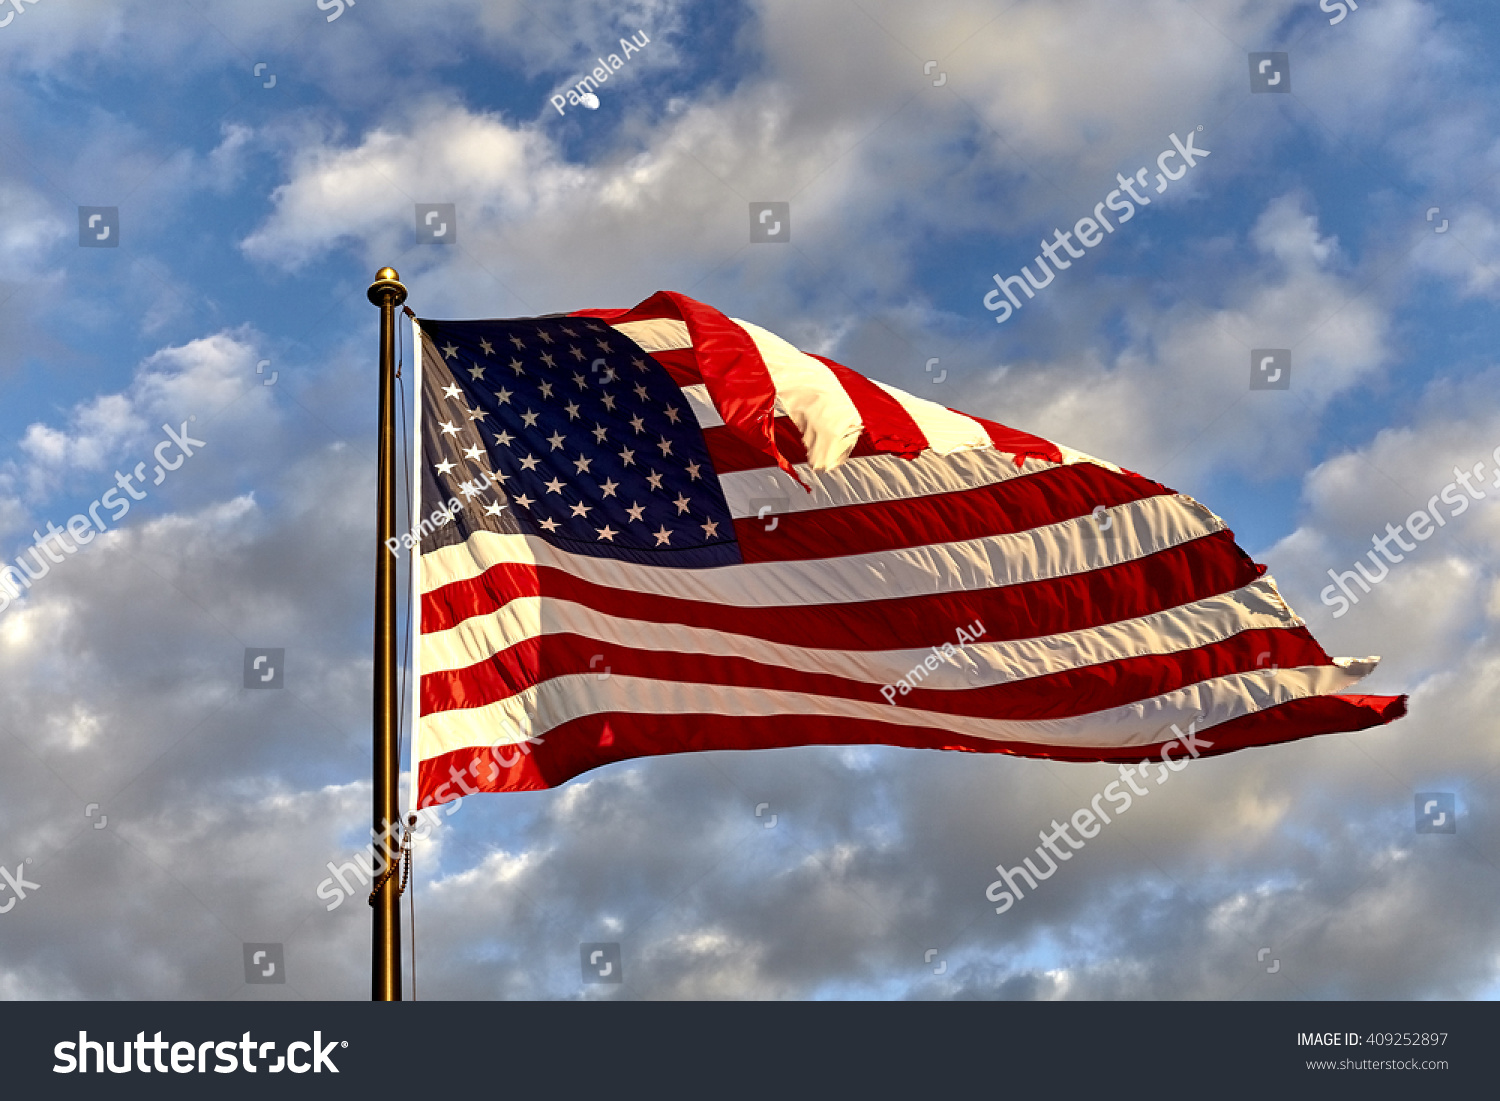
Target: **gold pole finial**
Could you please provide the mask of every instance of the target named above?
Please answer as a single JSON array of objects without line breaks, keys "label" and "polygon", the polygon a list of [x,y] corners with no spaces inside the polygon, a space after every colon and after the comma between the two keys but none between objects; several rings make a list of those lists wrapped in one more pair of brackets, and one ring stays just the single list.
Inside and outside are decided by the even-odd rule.
[{"label": "gold pole finial", "polygon": [[377,272],[375,282],[369,287],[367,295],[371,303],[377,306],[384,305],[386,298],[390,296],[392,308],[401,306],[406,300],[407,290],[399,280],[399,275],[393,268],[385,267]]}]

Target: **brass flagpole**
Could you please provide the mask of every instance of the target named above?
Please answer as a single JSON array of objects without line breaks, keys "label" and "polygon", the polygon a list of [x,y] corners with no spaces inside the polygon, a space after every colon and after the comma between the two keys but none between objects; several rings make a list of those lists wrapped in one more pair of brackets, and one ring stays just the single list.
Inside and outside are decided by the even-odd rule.
[{"label": "brass flagpole", "polygon": [[372,1001],[398,1001],[402,999],[400,965],[398,749],[396,610],[396,558],[387,547],[396,534],[396,487],[394,410],[396,314],[408,295],[394,268],[381,268],[367,295],[381,311],[380,351],[376,565],[376,591],[374,632],[373,824],[375,833],[372,956]]}]

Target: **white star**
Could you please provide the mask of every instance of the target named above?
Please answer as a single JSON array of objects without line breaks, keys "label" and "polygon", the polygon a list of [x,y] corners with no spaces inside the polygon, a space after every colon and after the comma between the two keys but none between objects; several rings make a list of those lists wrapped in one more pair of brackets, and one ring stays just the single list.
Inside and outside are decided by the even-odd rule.
[{"label": "white star", "polygon": [[484,376],[484,369],[476,364],[468,369],[472,379],[482,379]]},{"label": "white star", "polygon": [[515,374],[520,375],[524,373],[524,365],[519,359],[513,358],[509,365],[511,367]]},{"label": "white star", "polygon": [[550,492],[561,494],[565,484],[554,476],[553,479],[545,483],[547,490]]},{"label": "white star", "polygon": [[539,464],[539,460],[533,456],[527,455],[520,460],[520,464],[523,470],[528,471],[532,470]]},{"label": "white star", "polygon": [[582,350],[575,346],[570,346],[569,351],[576,359],[581,361],[586,357]]},{"label": "white star", "polygon": [[640,371],[644,371],[648,370],[646,362],[638,357],[632,357],[632,364]]},{"label": "white star", "polygon": [[513,438],[508,431],[503,431],[495,437],[497,443],[503,446],[509,446]]},{"label": "white star", "polygon": [[692,480],[698,480],[700,476],[700,468],[699,464],[691,463],[687,465],[686,469]]},{"label": "white star", "polygon": [[663,476],[659,473],[653,472],[647,476],[647,480],[650,484],[653,490],[659,491],[662,489],[661,482]]},{"label": "white star", "polygon": [[539,415],[535,412],[529,411],[521,415],[526,427],[536,427],[536,421]]},{"label": "white star", "polygon": [[538,334],[540,338],[544,343],[551,344],[553,341],[551,335],[544,330],[540,330]]},{"label": "white star", "polygon": [[468,413],[471,420],[477,420],[482,421],[487,417],[487,413],[481,409],[468,409]]},{"label": "white star", "polygon": [[630,517],[634,521],[643,521],[644,506],[642,506],[637,503],[633,503],[631,507],[626,510]]},{"label": "white star", "polygon": [[547,438],[554,451],[562,448],[565,438],[559,432],[555,431],[553,436]]},{"label": "white star", "polygon": [[488,515],[499,516],[506,506],[497,503],[493,503],[485,507],[485,513]]},{"label": "white star", "polygon": [[579,474],[588,472],[591,464],[591,460],[584,456],[580,455],[580,457],[574,462],[575,468]]},{"label": "white star", "polygon": [[634,465],[634,450],[626,448],[619,453],[623,464],[626,466]]},{"label": "white star", "polygon": [[612,542],[615,535],[618,534],[611,526],[607,525],[603,528],[597,530],[599,539]]},{"label": "white star", "polygon": [[637,416],[632,417],[630,423],[637,434],[644,430],[644,421],[638,414]]},{"label": "white star", "polygon": [[510,340],[517,349],[524,349],[524,344],[517,334],[512,334],[509,338]]},{"label": "white star", "polygon": [[542,396],[549,399],[552,397],[552,384],[546,382],[542,383],[540,388]]},{"label": "white star", "polygon": [[470,500],[479,495],[485,488],[482,481],[475,483],[466,481],[460,484],[459,490],[461,494],[466,500]]},{"label": "white star", "polygon": [[647,388],[643,385],[638,383],[634,388],[636,394],[642,401],[646,400],[648,396]]},{"label": "white star", "polygon": [[657,540],[657,546],[670,544],[671,532],[663,525],[659,531],[652,533]]},{"label": "white star", "polygon": [[459,428],[451,422],[442,422],[441,429],[444,434],[451,435],[455,435],[459,433]]},{"label": "white star", "polygon": [[608,383],[617,379],[617,374],[613,367],[608,367],[600,374],[601,383]]},{"label": "white star", "polygon": [[580,502],[569,509],[575,517],[583,518],[590,509],[590,506]]},{"label": "white star", "polygon": [[672,445],[672,441],[666,437],[662,437],[658,445],[664,457],[670,454]]},{"label": "white star", "polygon": [[516,504],[529,509],[534,502],[528,495],[522,494],[514,499]]},{"label": "white star", "polygon": [[484,355],[488,356],[492,355],[494,350],[491,344],[485,339],[481,339],[479,343]]},{"label": "white star", "polygon": [[711,520],[702,525],[705,530],[705,538],[715,538],[717,534],[717,529],[718,525],[717,521]]},{"label": "white star", "polygon": [[435,465],[435,469],[440,473],[445,475],[455,468],[455,463],[445,460]]},{"label": "white star", "polygon": [[679,514],[687,513],[690,505],[690,500],[684,495],[680,495],[673,503],[677,506]]},{"label": "white star", "polygon": [[459,399],[462,395],[462,390],[455,384],[451,384],[443,388],[443,393],[451,399]]},{"label": "white star", "polygon": [[585,388],[586,384],[586,376],[580,373],[575,373],[573,380],[577,386],[581,389]]},{"label": "white star", "polygon": [[601,338],[596,338],[596,346],[605,352],[609,352],[611,349],[609,342]]},{"label": "white star", "polygon": [[458,350],[451,342],[448,345],[441,349],[445,358],[450,359],[454,357],[457,354]]},{"label": "white star", "polygon": [[601,396],[601,400],[606,408],[613,411],[615,407],[615,399],[613,395],[606,393]]},{"label": "white star", "polygon": [[503,404],[509,404],[512,393],[508,388],[503,388],[495,393],[495,398],[498,403]]},{"label": "white star", "polygon": [[470,459],[476,462],[483,457],[483,449],[477,445],[463,450],[464,454]]},{"label": "white star", "polygon": [[568,413],[570,421],[577,420],[580,408],[575,402],[571,401],[565,407],[565,411]]},{"label": "white star", "polygon": [[592,432],[595,437],[597,443],[601,444],[605,441],[607,434],[607,430],[604,426],[596,424],[596,428]]},{"label": "white star", "polygon": [[555,533],[559,525],[556,521],[549,518],[540,522],[539,526],[543,528],[550,534]]},{"label": "white star", "polygon": [[549,353],[545,353],[539,358],[550,368],[555,367],[555,362]]},{"label": "white star", "polygon": [[678,408],[674,406],[667,406],[665,410],[665,414],[670,421],[675,424],[678,423],[680,412]]},{"label": "white star", "polygon": [[607,481],[600,486],[603,496],[607,497],[614,496],[615,492],[619,485],[611,479]]}]

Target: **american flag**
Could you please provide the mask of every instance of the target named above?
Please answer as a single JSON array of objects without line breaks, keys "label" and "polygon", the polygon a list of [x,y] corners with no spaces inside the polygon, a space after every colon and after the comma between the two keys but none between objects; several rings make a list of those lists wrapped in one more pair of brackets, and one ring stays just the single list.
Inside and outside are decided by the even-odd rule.
[{"label": "american flag", "polygon": [[660,292],[634,308],[514,320],[416,321],[418,497],[412,534],[398,549],[416,549],[418,698],[412,763],[421,807],[473,792],[546,789],[608,762],[669,752],[871,743],[1124,764],[1157,757],[1187,733],[1206,754],[1379,725],[1404,714],[1405,698],[1338,694],[1372,671],[1377,659],[1330,658],[1217,516],[1190,497],[1067,447],[903,393],[679,294]]}]

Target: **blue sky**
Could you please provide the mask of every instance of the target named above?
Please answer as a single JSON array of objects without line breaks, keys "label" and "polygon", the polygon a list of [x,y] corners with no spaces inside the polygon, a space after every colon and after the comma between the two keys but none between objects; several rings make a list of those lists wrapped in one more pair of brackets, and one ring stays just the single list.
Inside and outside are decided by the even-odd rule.
[{"label": "blue sky", "polygon": [[[367,814],[376,315],[364,295],[377,267],[396,266],[425,317],[510,316],[635,303],[660,288],[682,291],[886,382],[1112,460],[1202,500],[1227,520],[1332,654],[1384,655],[1370,691],[1412,693],[1412,715],[1389,728],[1200,762],[1013,913],[997,917],[982,895],[997,862],[1020,860],[1036,830],[1099,790],[1107,769],[874,748],[707,755],[612,766],[553,792],[468,800],[418,855],[423,994],[434,997],[1488,998],[1498,981],[1495,706],[1500,688],[1500,510],[1476,501],[1341,617],[1318,597],[1370,544],[1500,444],[1495,339],[1500,285],[1494,6],[1367,0],[1335,24],[1315,0],[748,2],[355,4],[337,15],[309,0],[242,5],[39,0],[0,28],[0,304],[0,558],[13,559],[47,521],[66,524],[187,418],[207,446],[0,616],[0,866],[27,860],[42,888],[0,920],[0,997],[363,997],[367,909],[355,899],[327,912],[314,889],[360,843]],[[982,299],[1117,185],[1191,131],[1208,156],[1001,325]],[[586,110],[547,102],[638,32],[650,37]],[[285,943],[289,984],[245,986],[241,943]],[[627,982],[581,985],[578,943],[621,942]],[[287,650],[284,690],[245,691],[241,659],[252,645]],[[748,203],[790,202],[791,245],[750,244]],[[1291,389],[1250,391],[1251,348],[1291,348]],[[458,245],[416,244],[414,205],[455,203]],[[1415,793],[1454,793],[1458,833],[1415,834]],[[78,206],[119,207],[119,248],[79,247]],[[1251,92],[1248,53],[1287,52],[1291,94]],[[1265,945],[1285,962],[1273,976],[1255,958]]]}]

